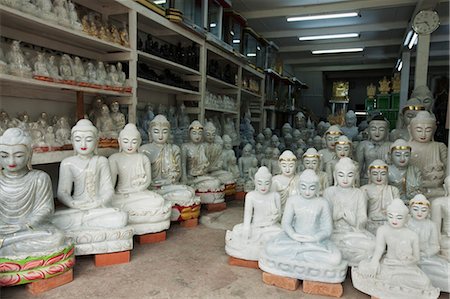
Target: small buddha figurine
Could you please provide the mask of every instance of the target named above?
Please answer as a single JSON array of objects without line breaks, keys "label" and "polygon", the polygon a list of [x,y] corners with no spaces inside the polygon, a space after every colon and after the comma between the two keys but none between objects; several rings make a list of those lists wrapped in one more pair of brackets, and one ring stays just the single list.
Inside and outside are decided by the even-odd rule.
[{"label": "small buddha figurine", "polygon": [[259,164],[260,164],[262,159],[263,159],[264,156],[263,147],[261,143],[257,143],[255,146],[255,156],[257,159]]},{"label": "small buddha figurine", "polygon": [[112,24],[110,27],[111,38],[112,42],[119,44],[121,44],[121,37],[119,33],[119,31],[116,26]]},{"label": "small buddha figurine", "polygon": [[394,199],[400,196],[398,188],[388,184],[388,165],[383,161],[377,159],[370,164],[368,169],[369,183],[361,187],[361,190],[364,191],[368,200],[368,218],[367,229],[371,232],[375,234],[377,229],[384,224],[387,220],[386,208]]},{"label": "small buddha figurine", "polygon": [[91,31],[90,26],[89,19],[88,15],[84,15],[81,20],[82,28],[83,32],[88,33],[86,34],[90,34]]},{"label": "small buddha figurine", "polygon": [[271,166],[269,167],[270,169],[272,174],[275,175],[281,174],[281,169],[278,162],[280,154],[280,150],[277,148],[273,148],[272,152],[271,161],[270,160]]},{"label": "small buddha figurine", "polygon": [[369,122],[369,140],[365,140],[359,143],[356,152],[356,160],[359,164],[361,171],[361,184],[366,184],[368,180],[368,167],[374,160],[379,159],[385,161],[387,160],[387,156],[389,152],[390,144],[388,140],[389,134],[389,126],[388,122],[382,115],[376,116]]},{"label": "small buddha figurine", "polygon": [[278,160],[279,166],[281,170],[281,174],[273,176],[272,181],[271,190],[279,193],[281,197],[281,212],[283,212],[288,197],[299,193],[295,189],[296,187],[294,178],[296,173],[297,158],[290,150],[286,150],[280,155]]},{"label": "small buddha figurine", "polygon": [[86,74],[87,80],[89,83],[96,84],[98,83],[97,78],[97,73],[94,65],[92,62],[88,62],[86,66]]},{"label": "small buddha figurine", "polygon": [[126,80],[127,80],[125,72],[123,71],[123,67],[121,62],[118,62],[117,64],[118,82],[120,85],[121,86],[126,86]]},{"label": "small buddha figurine", "polygon": [[[339,283],[345,280],[347,268],[347,263],[334,243],[329,240],[333,229],[332,215],[328,202],[317,194],[319,179],[313,170],[307,169],[300,175],[297,188],[300,194],[288,198],[281,222],[283,231],[272,239],[266,242],[265,248],[261,252],[259,263],[259,268],[268,273],[305,280],[333,283]],[[304,271],[299,271],[295,269],[304,269]]]},{"label": "small buddha figurine", "polygon": [[350,140],[355,140],[359,133],[358,128],[356,125],[357,121],[357,118],[355,113],[353,110],[349,110],[345,115],[345,126],[342,126],[341,129],[342,133],[347,136]]},{"label": "small buddha figurine", "polygon": [[228,170],[228,165],[233,158],[237,161],[235,152],[234,152],[232,144],[232,140],[230,136],[228,135],[224,135],[222,136],[223,146],[223,150],[221,156],[222,162],[223,160],[223,164],[222,166],[224,170]]},{"label": "small buddha figurine", "polygon": [[74,78],[74,80],[78,81],[79,82],[87,82],[87,78],[86,76],[84,67],[80,57],[76,56],[74,59],[74,64],[72,70]]},{"label": "small buddha figurine", "polygon": [[192,122],[189,128],[189,134],[190,142],[183,144],[181,148],[181,161],[182,169],[181,182],[192,186],[200,194],[202,203],[219,203],[224,201],[224,187],[219,179],[207,175],[207,170],[209,166],[209,162],[206,153],[206,144],[202,141],[204,128],[198,120]]},{"label": "small buddha figurine", "polygon": [[98,37],[103,40],[106,41],[111,41],[111,36],[109,30],[107,28],[107,24],[100,24],[98,31]]},{"label": "small buddha figurine", "polygon": [[427,276],[417,265],[420,259],[419,238],[417,234],[407,227],[408,217],[408,209],[401,200],[397,198],[387,207],[387,223],[378,229],[376,235],[376,246],[372,258],[361,261],[357,267],[352,267],[352,282],[354,287],[359,290],[372,296],[380,298],[427,298],[434,299],[439,297],[439,289],[434,287]]},{"label": "small buddha figurine", "polygon": [[80,119],[70,132],[75,155],[64,159],[60,165],[59,179],[57,195],[59,200],[68,208],[58,210],[51,221],[59,228],[65,231],[67,235],[73,239],[76,245],[75,250],[75,255],[81,255],[114,252],[129,250],[133,247],[133,229],[127,226],[128,220],[128,213],[112,207],[112,200],[114,192],[108,160],[104,157],[95,155],[98,142],[98,130],[88,119]]},{"label": "small buddha figurine", "polygon": [[338,138],[343,134],[339,127],[340,126],[333,125],[328,128],[324,135],[324,137],[326,144],[326,148],[324,148],[318,151],[318,153],[322,156],[321,160],[322,164],[320,166],[321,170],[325,170],[325,165],[334,158],[335,154],[335,144]]},{"label": "small buddha figurine", "polygon": [[442,292],[450,292],[449,275],[450,264],[449,261],[438,255],[440,249],[439,238],[439,232],[435,222],[429,219],[431,204],[422,194],[418,194],[412,198],[409,204],[411,217],[407,224],[408,228],[416,232],[419,237],[420,259],[418,265],[431,281],[433,286],[438,287]]},{"label": "small buddha figurine", "polygon": [[128,30],[124,27],[120,30],[119,35],[120,33],[120,44],[125,47],[130,47],[129,40]]},{"label": "small buddha figurine", "polygon": [[414,98],[411,98],[406,102],[401,111],[397,124],[397,128],[391,131],[390,135],[390,139],[393,141],[400,138],[409,141],[410,139],[410,135],[408,129],[408,127],[412,119],[416,116],[419,111],[425,110],[425,108],[420,101]]},{"label": "small buddha figurine", "polygon": [[255,185],[255,190],[247,193],[245,197],[244,216],[243,223],[235,225],[231,231],[227,230],[225,238],[225,250],[228,255],[241,259],[257,261],[260,255],[260,251],[264,248],[266,242],[282,231],[279,223],[281,216],[280,196],[277,192],[271,191],[271,183],[272,175],[266,167],[260,167],[256,173],[254,181]]},{"label": "small buddha figurine", "polygon": [[117,138],[118,136],[118,132],[116,131],[116,127],[112,118],[110,114],[108,106],[104,103],[101,108],[101,114],[100,116],[96,118],[96,126],[98,129],[100,138],[110,139]]},{"label": "small buddha figurine", "polygon": [[140,147],[140,151],[148,157],[151,163],[152,178],[151,187],[158,193],[164,197],[166,201],[170,202],[172,207],[171,218],[172,221],[180,221],[198,217],[200,213],[199,206],[200,202],[200,198],[195,195],[195,191],[192,187],[185,185],[181,185],[179,182],[181,175],[181,167],[180,148],[176,145],[168,143],[170,132],[170,124],[166,117],[162,115],[158,115],[149,123],[149,134],[151,137],[151,142]]},{"label": "small buddha figurine", "polygon": [[348,261],[350,266],[356,266],[361,260],[366,259],[371,255],[375,247],[375,236],[366,230],[367,216],[367,199],[365,193],[355,186],[355,180],[359,172],[359,170],[353,161],[347,157],[343,157],[337,163],[334,170],[335,185],[325,189],[323,196],[330,204],[333,217],[333,232],[331,239],[338,247],[342,253],[344,259]]},{"label": "small buddha figurine", "polygon": [[149,158],[142,153],[138,153],[137,151],[141,143],[140,133],[134,124],[127,124],[120,132],[118,140],[119,142],[119,152],[112,155],[108,158],[111,171],[112,183],[116,191],[112,199],[112,206],[124,211],[128,212],[128,225],[132,227],[136,235],[159,232],[168,229],[170,225],[170,220],[171,204],[165,201],[162,196],[154,192],[147,190],[151,183],[151,166]]},{"label": "small buddha figurine", "polygon": [[239,144],[239,140],[237,132],[235,127],[235,123],[233,119],[230,117],[226,117],[223,128],[224,134],[228,135],[232,139],[232,143],[233,145],[237,145]]},{"label": "small buddha figurine", "polygon": [[264,149],[271,146],[271,144],[272,130],[270,128],[266,127],[263,131],[264,138],[264,142],[262,144]]},{"label": "small buddha figurine", "polygon": [[428,199],[443,196],[444,192],[442,185],[445,177],[447,161],[447,146],[443,143],[434,141],[433,138],[436,128],[436,120],[434,116],[427,111],[420,111],[415,118],[412,119],[409,126],[408,126],[411,137],[409,144],[412,150],[411,153],[411,164],[419,168],[422,175],[422,187]]},{"label": "small buddha figurine", "polygon": [[382,80],[379,81],[379,85],[378,89],[380,93],[380,94],[385,95],[389,93],[390,91],[390,80],[387,79],[385,75]]},{"label": "small buddha figurine", "polygon": [[21,77],[31,77],[32,72],[31,68],[28,63],[22,50],[20,47],[20,42],[15,40],[11,42],[10,51],[6,55],[6,61],[7,59],[10,74]]},{"label": "small buddha figurine", "polygon": [[81,23],[76,10],[75,7],[74,3],[71,1],[70,0],[67,4],[67,8],[69,16],[70,24],[71,28],[75,29],[76,30],[81,30],[83,29],[83,25]]},{"label": "small buddha figurine", "polygon": [[35,1],[38,12],[38,15],[44,19],[47,20],[54,22],[58,21],[57,20],[57,17],[55,13],[53,12],[52,11],[53,5],[51,0],[37,0]]},{"label": "small buddha figurine", "polygon": [[450,176],[447,176],[444,181],[444,185],[445,195],[444,197],[437,198],[433,200],[431,215],[432,220],[437,226],[438,230],[440,233],[440,255],[444,257],[450,262],[450,195]]},{"label": "small buddha figurine", "polygon": [[63,54],[60,61],[59,72],[63,80],[75,80],[72,68],[72,60],[70,56],[66,54]]},{"label": "small buddha figurine", "polygon": [[34,68],[33,75],[38,76],[42,76],[49,77],[49,72],[47,68],[47,65],[45,61],[45,57],[44,53],[40,52],[38,52],[36,56],[36,61],[34,64]]},{"label": "small buddha figurine", "polygon": [[[352,159],[352,155],[353,145],[350,139],[345,135],[341,135],[338,139],[335,145],[335,153],[336,153],[335,157],[331,160],[325,165],[325,169],[328,179],[329,185],[334,185],[334,171],[336,163],[341,159],[345,157],[348,157]],[[358,172],[355,177],[355,186],[358,187],[360,186],[359,175],[359,165],[357,161],[353,161],[357,168]]]},{"label": "small buddha figurine", "polygon": [[390,159],[391,163],[389,166],[389,175],[388,173],[389,184],[397,187],[400,193],[400,197],[407,205],[411,198],[420,193],[422,193],[422,179],[420,170],[415,166],[410,164],[411,152],[411,148],[405,140],[401,139],[398,139],[392,143],[390,150]]},{"label": "small buddha figurine", "polygon": [[302,157],[302,161],[304,166],[304,169],[310,169],[314,171],[318,177],[319,179],[319,189],[317,190],[319,195],[322,195],[324,190],[329,187],[329,183],[328,178],[326,172],[322,171],[320,168],[322,156],[319,154],[315,148],[309,148],[303,155]]},{"label": "small buddha figurine", "polygon": [[59,148],[59,147],[63,145],[57,142],[56,137],[53,126],[48,126],[46,130],[46,132],[44,136],[45,143],[49,148],[51,150],[55,150]]},{"label": "small buddha figurine", "polygon": [[125,126],[126,122],[125,115],[119,110],[120,106],[118,101],[116,100],[110,104],[110,115],[113,121],[115,129],[116,132],[120,132]]},{"label": "small buddha figurine", "polygon": [[48,60],[47,67],[48,72],[50,77],[57,80],[62,78],[60,77],[59,72],[58,66],[55,63],[56,57],[53,55],[51,55]]},{"label": "small buddha figurine", "polygon": [[70,22],[69,13],[67,9],[67,1],[65,0],[54,0],[53,5],[53,10],[57,17],[58,23],[64,26],[69,27],[70,27]]},{"label": "small buddha figurine", "polygon": [[273,150],[271,147],[267,147],[265,150],[264,156],[261,160],[261,166],[266,166],[272,173],[272,162]]},{"label": "small buddha figurine", "polygon": [[108,80],[111,86],[117,86],[115,87],[122,86],[122,85],[119,81],[119,75],[118,73],[115,65],[110,65],[108,75]]},{"label": "small buddha figurine", "polygon": [[97,66],[96,73],[97,71],[97,80],[98,84],[103,85],[108,85],[109,83],[109,81],[107,77],[107,72],[105,68],[104,64],[102,61],[98,61]]}]

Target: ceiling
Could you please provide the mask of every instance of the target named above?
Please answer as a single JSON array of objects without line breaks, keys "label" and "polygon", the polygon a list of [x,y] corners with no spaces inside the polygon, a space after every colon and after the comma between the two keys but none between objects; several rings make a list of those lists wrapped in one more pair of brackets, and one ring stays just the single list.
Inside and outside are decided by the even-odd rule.
[{"label": "ceiling", "polygon": [[[394,69],[401,52],[408,49],[402,46],[407,33],[411,28],[410,21],[417,12],[423,9],[435,9],[440,15],[440,26],[431,36],[429,66],[449,66],[449,0],[300,0],[232,0],[233,9],[241,13],[247,20],[250,27],[267,39],[279,46],[280,52],[285,64],[291,66],[296,71],[310,71],[314,70],[333,71],[379,69]],[[347,18],[296,22],[287,22],[285,17],[292,16],[312,15],[323,13],[352,12],[357,11],[360,16]],[[359,32],[359,37],[353,38],[313,41],[299,41],[298,36],[304,36],[345,33]],[[312,55],[311,50],[316,50],[363,47],[365,51],[357,53]],[[414,65],[416,46],[411,50],[412,56],[412,65]]]}]

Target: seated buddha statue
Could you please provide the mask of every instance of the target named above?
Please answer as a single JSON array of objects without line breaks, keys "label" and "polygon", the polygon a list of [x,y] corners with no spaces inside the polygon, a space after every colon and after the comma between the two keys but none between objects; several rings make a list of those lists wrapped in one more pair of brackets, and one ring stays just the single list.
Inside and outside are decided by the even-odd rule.
[{"label": "seated buddha statue", "polygon": [[309,148],[303,155],[302,159],[303,159],[304,170],[305,169],[310,169],[314,170],[316,174],[319,178],[319,186],[318,195],[322,195],[324,190],[329,186],[327,175],[324,171],[322,171],[320,167],[323,156],[320,155],[315,148]]},{"label": "seated buddha statue", "polygon": [[409,209],[405,205],[402,200],[395,198],[387,207],[387,223],[378,228],[376,235],[376,246],[372,258],[361,261],[357,267],[352,267],[352,283],[355,288],[374,297],[383,298],[438,298],[439,294],[439,289],[433,286],[430,280],[427,276],[417,265],[420,259],[419,240],[418,234],[407,227]]},{"label": "seated buddha statue", "polygon": [[52,222],[69,236],[73,238],[75,243],[75,255],[82,255],[115,252],[129,250],[133,247],[132,237],[133,229],[127,226],[128,220],[128,213],[112,206],[112,200],[114,193],[109,164],[107,158],[95,155],[99,137],[97,128],[88,119],[80,119],[71,130],[72,145],[75,151],[75,155],[64,159],[60,164],[59,179],[57,194],[58,200],[67,207],[55,212]]},{"label": "seated buddha statue", "polygon": [[[0,286],[7,286],[26,283],[39,279],[44,279],[57,273],[61,274],[74,265],[73,246],[70,240],[65,240],[65,234],[50,223],[50,219],[54,212],[54,205],[52,187],[49,175],[42,171],[31,169],[31,159],[32,155],[31,138],[27,133],[18,128],[8,128],[0,138],[0,270]],[[50,258],[63,253],[63,258],[57,261]],[[38,271],[39,275],[31,275],[34,271]]]},{"label": "seated buddha statue", "polygon": [[425,110],[425,108],[417,98],[411,98],[406,102],[401,111],[397,124],[397,128],[391,131],[390,136],[390,141],[394,141],[401,138],[407,141],[411,140],[410,139],[410,135],[408,129],[408,127],[412,119],[416,116],[419,111]]},{"label": "seated buddha statue", "polygon": [[[348,157],[352,159],[353,145],[352,141],[345,135],[341,135],[337,140],[335,146],[335,157],[331,160],[325,165],[325,170],[328,179],[329,185],[334,185],[334,172],[336,163],[341,159],[345,157]],[[360,173],[359,166],[359,162],[353,161],[358,170],[358,173],[355,174],[355,186],[358,187],[360,186],[360,178],[359,173]]]},{"label": "seated buddha statue", "polygon": [[141,143],[140,133],[134,124],[128,124],[119,132],[119,152],[112,155],[108,158],[111,172],[112,183],[115,188],[115,193],[112,199],[112,206],[128,213],[128,225],[132,227],[135,235],[160,232],[169,228],[170,224],[170,219],[171,204],[165,202],[164,198],[160,195],[147,189],[150,185],[151,181],[151,166],[150,161],[146,155],[137,152]]},{"label": "seated buddha statue", "polygon": [[257,261],[261,251],[267,241],[273,237],[281,231],[281,227],[279,223],[281,215],[280,195],[276,192],[271,191],[271,182],[272,176],[266,167],[260,167],[255,175],[255,190],[247,193],[245,199],[244,216],[243,223],[235,225],[231,231],[227,230],[225,238],[225,250],[228,255],[241,259]]},{"label": "seated buddha statue", "polygon": [[320,169],[325,171],[325,165],[334,158],[335,154],[335,142],[336,144],[338,137],[344,134],[342,132],[339,127],[340,126],[332,125],[326,131],[324,135],[325,142],[326,144],[326,148],[322,148],[317,152],[322,156],[321,161]]},{"label": "seated buddha statue", "polygon": [[436,120],[434,116],[427,111],[419,111],[415,118],[412,119],[408,128],[411,136],[409,143],[411,150],[411,165],[418,167],[422,175],[422,188],[426,197],[432,199],[436,197],[443,196],[444,192],[443,188],[443,184],[446,172],[447,158],[447,146],[443,143],[434,141],[433,137],[436,130]]},{"label": "seated buddha statue", "polygon": [[299,194],[288,198],[281,222],[283,231],[272,239],[266,242],[265,248],[261,252],[259,262],[260,269],[272,274],[306,280],[333,283],[338,283],[345,280],[347,269],[347,262],[342,259],[341,253],[334,243],[329,240],[333,229],[333,223],[332,216],[328,202],[324,199],[318,196],[318,188],[319,178],[313,170],[307,169],[299,176],[298,185]]},{"label": "seated buddha statue", "polygon": [[171,130],[170,123],[164,115],[158,115],[149,122],[149,134],[151,142],[140,147],[139,151],[146,155],[151,163],[151,171],[152,181],[150,186],[156,192],[163,196],[165,200],[170,202],[172,207],[171,218],[172,221],[181,221],[199,217],[200,211],[200,198],[195,195],[195,190],[189,186],[180,184],[181,171],[180,148],[176,145],[168,143]]},{"label": "seated buddha statue", "polygon": [[342,253],[344,259],[348,261],[350,266],[356,266],[361,260],[366,259],[371,255],[375,247],[375,236],[366,230],[367,218],[367,199],[365,193],[360,189],[355,186],[355,181],[359,171],[353,160],[347,157],[343,157],[337,162],[334,171],[335,185],[325,189],[323,196],[330,203],[333,219],[333,232],[331,239],[338,247]]},{"label": "seated buddha statue", "polygon": [[440,233],[440,255],[444,256],[450,262],[450,176],[447,176],[444,181],[445,196],[433,200],[431,215],[431,219],[437,226],[438,230]]},{"label": "seated buddha statue", "polygon": [[181,178],[181,182],[189,185],[193,187],[199,195],[201,199],[201,203],[209,204],[212,203],[220,203],[224,201],[224,186],[220,180],[214,177],[206,175],[209,166],[209,162],[206,153],[206,145],[203,141],[203,126],[199,121],[195,120],[190,125],[188,129],[190,142],[184,143],[181,148],[181,163],[182,167]]},{"label": "seated buddha statue", "polygon": [[281,202],[281,212],[283,212],[286,202],[288,197],[298,193],[295,190],[294,178],[296,174],[296,169],[297,157],[289,150],[285,150],[279,157],[278,163],[281,170],[281,174],[275,175],[272,179],[271,190],[280,194]]}]

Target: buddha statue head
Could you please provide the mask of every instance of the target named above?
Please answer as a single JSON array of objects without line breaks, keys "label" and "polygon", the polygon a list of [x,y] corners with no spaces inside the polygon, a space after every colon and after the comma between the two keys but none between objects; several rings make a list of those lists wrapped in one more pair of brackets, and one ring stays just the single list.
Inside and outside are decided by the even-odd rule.
[{"label": "buddha statue head", "polygon": [[263,166],[258,169],[258,170],[255,174],[254,178],[255,188],[256,191],[263,194],[270,192],[270,189],[272,181],[272,175],[267,167]]},{"label": "buddha statue head", "polygon": [[299,129],[303,129],[306,128],[306,119],[305,115],[301,112],[298,112],[295,116],[295,127]]},{"label": "buddha statue head", "polygon": [[261,143],[257,143],[255,146],[255,153],[257,154],[261,154],[263,149],[263,147]]},{"label": "buddha statue head", "polygon": [[340,130],[339,126],[333,125],[329,127],[325,133],[325,137],[326,145],[329,150],[334,151],[336,141],[338,140],[339,136],[343,135],[342,131]]},{"label": "buddha statue head", "polygon": [[265,151],[265,158],[267,159],[271,159],[272,157],[273,149],[271,147],[267,147]]},{"label": "buddha statue head", "polygon": [[31,168],[32,146],[32,138],[28,133],[18,128],[8,128],[0,138],[0,164],[1,172],[5,175],[17,176],[28,172]]},{"label": "buddha statue head", "polygon": [[295,173],[297,158],[293,153],[292,151],[288,150],[286,150],[280,155],[278,160],[279,162],[279,166],[283,175],[289,177],[291,177],[295,175]]},{"label": "buddha statue head", "polygon": [[389,124],[387,120],[381,115],[378,115],[373,117],[371,121],[369,123],[369,139],[375,142],[380,142],[385,141],[388,139],[389,133]]},{"label": "buddha statue head", "polygon": [[411,120],[416,116],[419,111],[421,111],[425,110],[425,108],[421,102],[418,99],[414,98],[410,98],[405,104],[402,109],[402,116],[401,118],[402,124],[405,128],[406,127],[410,124]]},{"label": "buddha statue head", "polygon": [[272,151],[272,159],[277,160],[279,159],[280,154],[280,150],[278,148],[274,148]]},{"label": "buddha statue head", "polygon": [[297,140],[301,139],[301,135],[302,135],[300,131],[301,130],[295,129],[294,129],[292,133],[292,135],[295,141],[299,141]]},{"label": "buddha statue head", "polygon": [[390,205],[387,206],[387,217],[388,223],[391,227],[396,229],[401,228],[406,225],[406,224],[408,220],[408,213],[409,211],[401,199],[396,198],[392,201]]},{"label": "buddha statue head", "polygon": [[349,110],[345,115],[345,123],[346,127],[351,128],[356,126],[357,118],[355,112],[353,110]]},{"label": "buddha statue head", "polygon": [[306,169],[310,169],[314,171],[316,171],[319,169],[320,161],[320,155],[315,148],[310,148],[303,154],[302,158],[303,160],[303,164],[305,168]]},{"label": "buddha statue head", "polygon": [[210,143],[214,143],[216,138],[216,129],[215,125],[211,122],[207,122],[204,127],[204,137],[206,142]]},{"label": "buddha statue head", "polygon": [[285,123],[282,128],[281,131],[282,131],[282,135],[283,137],[287,134],[291,134],[292,132],[292,128],[290,124],[289,123]]},{"label": "buddha statue head", "polygon": [[316,197],[317,197],[319,189],[319,178],[315,172],[316,171],[314,171],[310,169],[305,169],[299,177],[298,189],[301,196],[306,199],[312,199]]},{"label": "buddha statue head", "polygon": [[334,181],[335,186],[339,186],[343,188],[351,188],[355,186],[355,180],[357,174],[358,176],[357,168],[353,160],[347,157],[342,158],[336,163],[333,175]]},{"label": "buddha statue head", "polygon": [[413,218],[417,220],[421,220],[425,219],[429,216],[430,208],[431,205],[428,199],[422,194],[417,194],[409,201],[410,213]]},{"label": "buddha statue head", "polygon": [[272,130],[270,128],[266,127],[263,131],[264,138],[267,140],[271,140],[270,139],[272,136]]},{"label": "buddha statue head", "polygon": [[390,145],[390,159],[393,164],[397,167],[400,168],[404,168],[408,166],[411,155],[411,148],[405,140],[401,139],[398,139]]},{"label": "buddha statue head", "polygon": [[322,137],[321,137],[317,135],[315,137],[314,135],[313,142],[314,148],[316,148],[318,150],[322,149]]},{"label": "buddha statue head", "polygon": [[118,139],[119,146],[119,150],[120,152],[124,152],[126,154],[131,154],[136,153],[138,149],[142,142],[141,135],[135,124],[129,123],[120,131]]},{"label": "buddha statue head", "polygon": [[224,149],[229,150],[233,149],[232,148],[232,140],[230,136],[226,134],[222,136],[223,144]]},{"label": "buddha statue head", "polygon": [[350,157],[352,153],[352,141],[350,141],[346,135],[340,135],[335,145],[335,152],[337,156],[339,159],[345,157]]},{"label": "buddha statue head", "polygon": [[297,160],[299,160],[303,158],[304,150],[302,148],[298,148],[295,152],[295,154],[297,158]]},{"label": "buddha statue head", "polygon": [[151,137],[151,141],[157,144],[158,144],[162,145],[167,143],[169,139],[170,131],[170,123],[164,115],[159,114],[153,118],[154,119],[150,121],[149,126],[149,136]]},{"label": "buddha statue head", "polygon": [[97,128],[93,125],[91,121],[87,119],[80,119],[72,129],[71,132],[71,139],[73,147],[77,155],[84,156],[89,156],[94,154],[97,148],[99,136],[98,138],[98,132]]},{"label": "buddha statue head", "polygon": [[194,120],[189,126],[188,128],[189,132],[189,137],[191,141],[192,142],[197,144],[202,142],[203,133],[204,129],[202,124],[197,120]]},{"label": "buddha statue head", "polygon": [[271,146],[274,147],[278,147],[279,143],[279,139],[277,135],[273,135],[271,138]]},{"label": "buddha statue head", "polygon": [[120,112],[119,111],[120,106],[118,101],[113,101],[110,105],[110,111],[114,113]]},{"label": "buddha statue head", "polygon": [[424,106],[426,111],[432,111],[433,106],[434,104],[434,100],[432,92],[431,92],[427,86],[423,85],[419,86],[414,89],[411,95],[411,98],[415,98]]},{"label": "buddha statue head", "polygon": [[388,166],[384,161],[377,159],[376,158],[368,167],[368,173],[369,183],[372,183],[376,185],[387,185],[388,183]]},{"label": "buddha statue head", "polygon": [[409,132],[412,140],[421,143],[428,143],[433,141],[433,137],[436,129],[436,120],[434,116],[430,112],[426,111],[419,111],[416,116],[416,117],[412,119],[408,127]]},{"label": "buddha statue head", "polygon": [[256,141],[257,143],[261,143],[261,145],[264,141],[264,135],[261,133],[259,133],[256,137]]}]

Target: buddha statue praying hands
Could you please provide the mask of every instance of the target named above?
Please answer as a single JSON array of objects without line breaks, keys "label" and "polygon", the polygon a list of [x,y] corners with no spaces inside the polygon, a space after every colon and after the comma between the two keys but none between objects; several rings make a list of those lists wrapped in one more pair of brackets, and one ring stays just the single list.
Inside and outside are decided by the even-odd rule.
[{"label": "buddha statue praying hands", "polygon": [[264,248],[265,243],[281,231],[281,227],[279,223],[281,216],[280,196],[277,192],[271,191],[271,183],[272,175],[266,167],[260,167],[255,175],[255,190],[247,193],[245,199],[244,216],[243,223],[235,225],[231,231],[227,230],[225,238],[225,250],[228,255],[241,259],[258,261],[260,255],[260,251]]},{"label": "buddha statue praying hands", "polygon": [[104,157],[95,155],[98,142],[98,130],[88,119],[80,119],[70,132],[75,155],[65,159],[61,162],[57,195],[59,200],[68,208],[56,211],[52,221],[57,227],[65,231],[68,236],[73,238],[76,245],[75,254],[80,255],[115,252],[129,250],[133,247],[132,241],[133,229],[127,226],[128,220],[128,213],[112,207],[111,203],[114,193],[108,160]]}]

